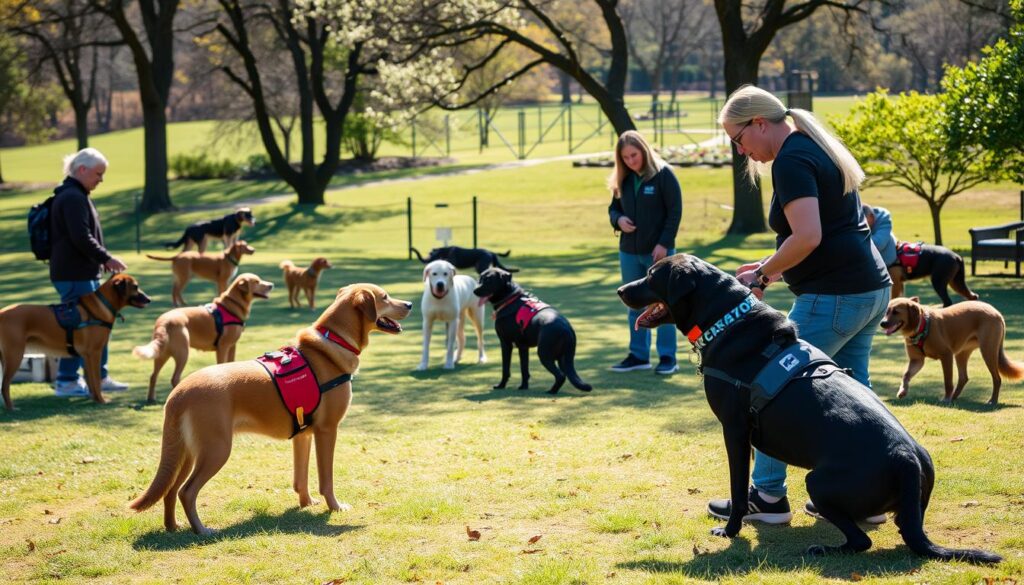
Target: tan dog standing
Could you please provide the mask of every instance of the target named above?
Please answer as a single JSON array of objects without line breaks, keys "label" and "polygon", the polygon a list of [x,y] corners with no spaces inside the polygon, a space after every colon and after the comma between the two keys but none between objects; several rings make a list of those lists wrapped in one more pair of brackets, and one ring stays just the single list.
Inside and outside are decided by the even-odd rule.
[{"label": "tan dog standing", "polygon": [[[890,301],[885,316],[880,325],[888,336],[900,331],[905,338],[909,361],[896,398],[904,398],[909,390],[910,381],[923,367],[925,357],[941,360],[945,384],[944,401],[950,402],[958,398],[968,380],[967,363],[972,352],[979,348],[993,381],[993,391],[988,404],[997,404],[1001,385],[1001,374],[1012,380],[1024,379],[1024,365],[1010,360],[1004,352],[1005,322],[1001,314],[991,305],[978,301],[967,301],[943,308],[932,308],[920,304],[918,297],[894,299]],[[958,380],[954,389],[952,378],[954,360],[958,371]]]},{"label": "tan dog standing", "polygon": [[[332,511],[347,508],[336,499],[333,484],[333,458],[338,427],[351,402],[351,382],[346,382],[323,394],[309,426],[293,436],[295,418],[283,405],[274,382],[262,364],[253,359],[207,367],[190,375],[177,386],[166,401],[160,462],[153,483],[129,506],[139,512],[163,500],[165,529],[176,530],[175,497],[180,499],[192,529],[199,534],[212,533],[198,518],[196,503],[198,492],[228,461],[235,432],[257,433],[280,439],[293,438],[294,476],[293,485],[302,508],[314,504],[308,489],[308,467],[311,441],[315,439],[319,491]],[[334,301],[311,326],[300,330],[288,344],[298,348],[308,362],[317,381],[335,380],[340,375],[356,373],[359,363],[358,353],[367,347],[371,330],[394,334],[402,331],[398,322],[409,315],[412,303],[391,298],[381,287],[370,284],[354,284],[339,290]]]},{"label": "tan dog standing", "polygon": [[315,303],[315,295],[322,270],[333,267],[325,257],[319,257],[314,259],[310,267],[305,269],[298,267],[290,260],[282,261],[279,266],[283,270],[283,274],[288,290],[289,307],[295,308],[299,306],[299,295],[300,291],[304,293],[310,309],[314,309]]},{"label": "tan dog standing", "polygon": [[[188,360],[190,347],[206,351],[215,351],[217,364],[234,361],[236,347],[244,328],[244,321],[249,318],[252,302],[257,298],[267,299],[273,287],[271,282],[261,280],[256,274],[246,273],[237,277],[226,292],[214,299],[212,305],[172,309],[159,316],[155,322],[152,339],[148,344],[135,347],[132,352],[137,358],[154,360],[153,371],[150,378],[147,398],[149,402],[155,402],[155,387],[159,372],[168,359],[173,358],[175,365],[171,380],[172,390],[180,381],[182,372]],[[216,330],[217,321],[212,311],[227,311],[226,320],[222,314],[221,331]]]},{"label": "tan dog standing", "polygon": [[192,251],[182,252],[172,257],[160,257],[147,254],[148,258],[155,260],[172,262],[173,281],[172,290],[172,304],[177,307],[187,305],[181,292],[191,279],[193,274],[213,282],[217,285],[217,295],[223,294],[227,288],[228,284],[238,271],[242,255],[251,255],[256,251],[243,240],[234,243],[224,252],[216,254],[207,255]]},{"label": "tan dog standing", "polygon": [[[85,379],[92,399],[98,403],[108,403],[101,390],[100,365],[103,349],[107,344],[118,312],[126,306],[145,307],[151,300],[139,287],[136,279],[123,273],[112,276],[96,291],[80,298],[77,306],[82,322],[88,325],[72,330],[73,348],[82,358]],[[67,347],[67,332],[58,323],[53,310],[47,305],[16,304],[0,310],[0,362],[3,366],[2,393],[5,409],[14,410],[10,394],[10,383],[27,350],[55,357],[70,357]]]}]

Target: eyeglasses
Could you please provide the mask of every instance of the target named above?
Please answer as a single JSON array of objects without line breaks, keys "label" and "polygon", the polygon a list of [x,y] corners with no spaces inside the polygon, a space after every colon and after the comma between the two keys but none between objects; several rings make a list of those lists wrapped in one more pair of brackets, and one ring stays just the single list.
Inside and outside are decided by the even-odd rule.
[{"label": "eyeglasses", "polygon": [[730,137],[731,142],[738,147],[742,147],[741,140],[742,140],[742,136],[746,129],[753,123],[753,119],[751,119],[742,127],[735,137]]}]

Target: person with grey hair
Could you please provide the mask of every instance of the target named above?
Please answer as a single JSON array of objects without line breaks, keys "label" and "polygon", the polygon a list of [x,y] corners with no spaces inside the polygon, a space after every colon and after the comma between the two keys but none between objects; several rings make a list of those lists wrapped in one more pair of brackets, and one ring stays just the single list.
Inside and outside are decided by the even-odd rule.
[{"label": "person with grey hair", "polygon": [[[870,230],[863,214],[858,191],[865,174],[848,149],[822,126],[810,111],[786,108],[777,97],[755,86],[743,86],[731,94],[724,106],[718,120],[739,154],[747,157],[748,176],[753,180],[770,169],[773,189],[768,218],[769,227],[776,233],[776,252],[759,262],[744,264],[737,271],[737,279],[761,298],[764,288],[782,278],[797,297],[787,317],[796,323],[801,338],[829,355],[839,366],[850,369],[854,378],[870,388],[869,363],[872,340],[888,304],[892,283],[885,264],[872,242]],[[756,450],[746,519],[776,524],[789,522],[792,516],[786,494],[786,465]],[[732,502],[720,499],[709,502],[708,511],[713,517],[729,518]],[[819,516],[811,501],[804,508],[810,515]],[[875,523],[885,522],[885,515],[866,519]]]},{"label": "person with grey hair", "polygon": [[[104,246],[103,235],[98,213],[89,195],[102,182],[109,161],[95,148],[86,148],[64,158],[65,179],[55,190],[50,214],[52,247],[49,265],[51,282],[59,294],[62,302],[73,301],[98,289],[103,272],[117,273],[126,270],[125,263],[111,255]],[[58,396],[88,396],[88,389],[79,371],[82,366],[81,357],[72,357],[60,359],[55,389]],[[111,378],[107,370],[108,352],[104,347],[101,363],[102,391],[126,390],[128,386]]]},{"label": "person with grey hair", "polygon": [[872,241],[887,267],[897,263],[897,246],[898,242],[893,232],[893,226],[891,214],[885,207],[874,207],[865,203],[862,208],[866,220],[871,231]]}]

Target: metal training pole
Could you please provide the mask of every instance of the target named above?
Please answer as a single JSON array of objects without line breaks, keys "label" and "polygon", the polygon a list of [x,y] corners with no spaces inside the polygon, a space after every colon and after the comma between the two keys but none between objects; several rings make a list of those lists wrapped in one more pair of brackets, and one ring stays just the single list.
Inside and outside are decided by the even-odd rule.
[{"label": "metal training pole", "polygon": [[141,213],[139,195],[137,190],[134,195],[135,204],[136,242],[136,253],[141,255]]},{"label": "metal training pole", "polygon": [[477,238],[478,232],[478,199],[475,194],[472,198],[472,230],[473,248],[478,248],[478,242]]},{"label": "metal training pole", "polygon": [[450,156],[451,152],[450,137],[450,115],[446,113],[445,118],[445,136],[446,152],[446,156]]},{"label": "metal training pole", "polygon": [[411,197],[407,197],[407,224],[408,258],[410,261],[413,257],[412,248],[412,202]]}]

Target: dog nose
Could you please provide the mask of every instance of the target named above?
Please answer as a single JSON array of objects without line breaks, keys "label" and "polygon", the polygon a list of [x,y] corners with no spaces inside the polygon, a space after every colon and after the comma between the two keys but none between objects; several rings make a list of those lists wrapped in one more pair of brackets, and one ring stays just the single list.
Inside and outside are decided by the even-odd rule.
[{"label": "dog nose", "polygon": [[411,302],[405,302],[404,304],[406,309],[410,311],[413,307],[413,303]]},{"label": "dog nose", "polygon": [[625,284],[617,289],[617,295],[621,298],[623,297],[625,290]]}]

